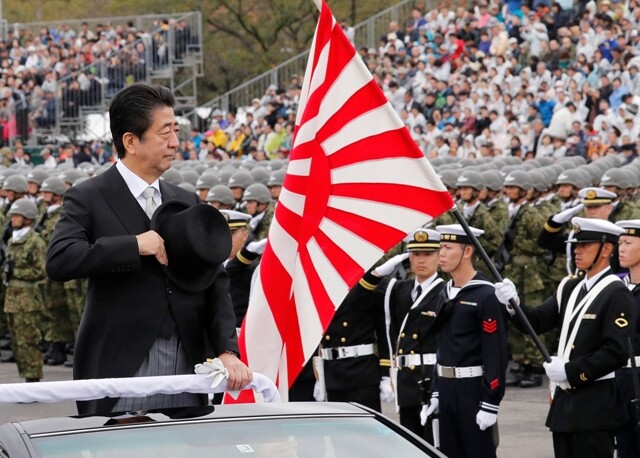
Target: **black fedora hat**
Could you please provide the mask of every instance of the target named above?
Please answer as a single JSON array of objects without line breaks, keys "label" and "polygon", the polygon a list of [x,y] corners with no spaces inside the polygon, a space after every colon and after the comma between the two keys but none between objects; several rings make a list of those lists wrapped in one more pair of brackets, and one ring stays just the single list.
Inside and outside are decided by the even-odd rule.
[{"label": "black fedora hat", "polygon": [[193,292],[203,291],[213,283],[219,271],[220,263],[227,259],[231,251],[231,234],[226,220],[222,214],[215,208],[206,204],[191,205],[180,201],[167,201],[157,208],[151,221],[151,229],[155,231],[164,239],[169,265],[164,268],[167,275],[175,285],[185,290]]}]

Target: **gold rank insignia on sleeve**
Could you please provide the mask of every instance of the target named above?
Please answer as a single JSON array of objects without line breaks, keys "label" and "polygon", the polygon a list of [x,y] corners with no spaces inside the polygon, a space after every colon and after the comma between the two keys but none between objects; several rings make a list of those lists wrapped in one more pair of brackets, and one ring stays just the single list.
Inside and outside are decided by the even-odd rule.
[{"label": "gold rank insignia on sleeve", "polygon": [[619,328],[623,328],[627,326],[629,324],[627,320],[621,316],[622,317],[617,318],[614,322]]},{"label": "gold rank insignia on sleeve", "polygon": [[588,380],[585,374],[583,373],[582,372],[579,376],[580,380],[584,382],[586,382]]}]

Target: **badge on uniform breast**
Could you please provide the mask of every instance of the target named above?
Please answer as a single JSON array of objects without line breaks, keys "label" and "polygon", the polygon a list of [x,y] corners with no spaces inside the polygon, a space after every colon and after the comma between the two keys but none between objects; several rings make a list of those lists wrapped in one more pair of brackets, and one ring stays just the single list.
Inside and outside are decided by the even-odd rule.
[{"label": "badge on uniform breast", "polygon": [[436,317],[436,313],[433,311],[422,311],[421,314],[430,317]]}]

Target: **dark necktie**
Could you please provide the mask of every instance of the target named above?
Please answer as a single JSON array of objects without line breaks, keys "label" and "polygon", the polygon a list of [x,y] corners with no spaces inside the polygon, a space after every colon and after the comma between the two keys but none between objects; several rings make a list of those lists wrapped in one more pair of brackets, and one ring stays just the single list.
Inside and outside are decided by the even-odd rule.
[{"label": "dark necktie", "polygon": [[576,305],[580,303],[587,293],[586,284],[582,284],[576,300]]},{"label": "dark necktie", "polygon": [[418,285],[415,290],[415,292],[416,292],[414,301],[418,299],[422,293],[422,290],[421,285]]}]

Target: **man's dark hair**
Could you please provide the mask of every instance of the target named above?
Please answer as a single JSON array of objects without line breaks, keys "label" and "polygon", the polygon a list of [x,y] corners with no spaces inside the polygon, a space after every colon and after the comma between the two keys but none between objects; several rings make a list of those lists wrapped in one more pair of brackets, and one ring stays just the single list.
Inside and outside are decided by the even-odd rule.
[{"label": "man's dark hair", "polygon": [[140,139],[153,122],[152,112],[157,108],[166,107],[174,108],[175,98],[169,89],[163,86],[144,83],[136,83],[125,88],[114,97],[109,107],[110,125],[114,146],[120,159],[124,157],[126,153],[122,138],[128,131]]}]

